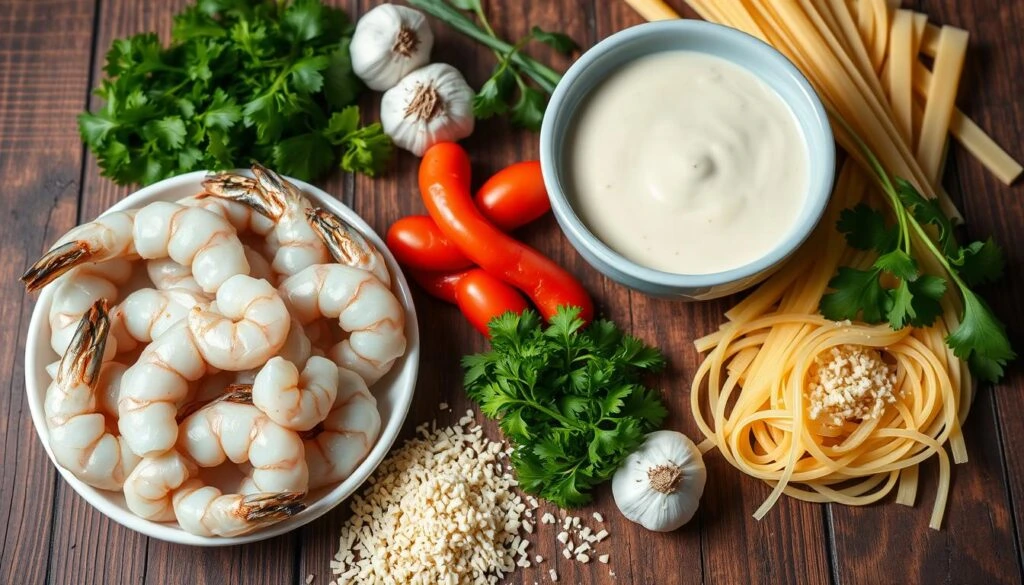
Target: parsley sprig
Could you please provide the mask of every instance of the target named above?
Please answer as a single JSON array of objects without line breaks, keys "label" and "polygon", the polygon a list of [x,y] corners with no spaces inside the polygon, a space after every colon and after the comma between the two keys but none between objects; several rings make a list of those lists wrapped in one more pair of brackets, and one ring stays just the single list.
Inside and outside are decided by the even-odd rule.
[{"label": "parsley sprig", "polygon": [[466,392],[486,416],[500,421],[501,430],[514,448],[511,460],[522,488],[561,507],[577,507],[591,500],[590,488],[610,478],[624,458],[642,443],[645,434],[657,428],[667,414],[657,392],[639,382],[641,375],[661,369],[665,362],[660,352],[632,336],[626,335],[608,320],[596,320],[585,329],[577,308],[561,307],[546,328],[536,312],[507,313],[490,322],[491,351],[463,357]]},{"label": "parsley sprig", "polygon": [[[570,54],[580,48],[571,38],[561,33],[546,31],[535,25],[528,34],[513,44],[500,39],[493,30],[479,0],[409,0],[410,4],[443,21],[456,30],[491,48],[497,59],[492,75],[481,87],[474,99],[474,116],[483,119],[506,114],[514,125],[531,130],[539,130],[548,98],[561,78],[560,74],[521,52],[531,42],[540,42],[563,54]],[[480,26],[459,10],[470,11],[479,22]]]},{"label": "parsley sprig", "polygon": [[103,174],[120,184],[148,183],[196,169],[227,169],[247,165],[254,159],[301,180],[320,176],[335,164],[341,151],[341,168],[373,175],[382,169],[390,156],[391,144],[378,123],[361,127],[355,101],[363,87],[352,71],[348,49],[353,29],[344,12],[315,0],[268,2],[259,0],[199,0],[175,16],[170,46],[164,47],[155,33],[145,33],[114,41],[106,56],[105,78],[94,92],[106,102],[97,111],[78,116],[82,139],[96,155]]},{"label": "parsley sprig", "polygon": [[839,320],[859,318],[870,323],[885,321],[894,329],[931,326],[942,313],[940,302],[950,284],[945,277],[925,273],[914,258],[915,253],[931,255],[942,268],[964,301],[960,325],[945,340],[956,356],[967,361],[974,374],[987,381],[996,382],[1002,377],[1006,363],[1016,357],[1003,325],[971,287],[992,282],[1001,277],[1005,264],[1001,248],[990,238],[962,246],[957,242],[952,222],[935,200],[923,197],[911,183],[899,178],[891,179],[872,152],[858,139],[863,154],[877,178],[896,220],[896,225],[888,226],[881,212],[864,204],[842,211],[837,226],[852,248],[876,252],[877,258],[867,270],[841,266],[828,284],[834,291],[822,297],[819,310],[828,319]]}]

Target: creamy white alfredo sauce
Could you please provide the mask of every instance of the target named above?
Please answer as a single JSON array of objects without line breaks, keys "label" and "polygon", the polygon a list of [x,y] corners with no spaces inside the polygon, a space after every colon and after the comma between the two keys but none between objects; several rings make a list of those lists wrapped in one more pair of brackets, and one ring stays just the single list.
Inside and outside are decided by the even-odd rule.
[{"label": "creamy white alfredo sauce", "polygon": [[792,228],[806,197],[809,171],[806,147],[795,117],[778,95],[755,75],[724,59],[694,51],[667,51],[639,58],[614,72],[590,93],[578,112],[568,142],[569,195],[581,219],[600,240],[625,257],[647,267],[678,274],[708,274],[736,268],[758,259],[777,246]]}]

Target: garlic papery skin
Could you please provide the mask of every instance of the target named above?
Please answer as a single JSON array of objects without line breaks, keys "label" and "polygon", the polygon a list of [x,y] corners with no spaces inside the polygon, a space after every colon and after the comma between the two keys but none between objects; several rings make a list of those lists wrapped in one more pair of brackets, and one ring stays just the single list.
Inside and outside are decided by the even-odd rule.
[{"label": "garlic papery skin", "polygon": [[624,517],[653,531],[666,532],[677,529],[692,519],[696,512],[706,483],[706,469],[699,449],[688,437],[679,432],[662,430],[648,434],[642,446],[628,456],[614,475],[612,481],[613,499]]},{"label": "garlic papery skin", "polygon": [[370,88],[377,91],[385,91],[395,86],[406,75],[428,63],[434,37],[424,14],[412,8],[390,4],[382,4],[367,12],[358,22],[350,46],[350,55],[354,73]]},{"label": "garlic papery skin", "polygon": [[396,145],[421,157],[429,147],[439,142],[456,141],[472,134],[475,121],[472,104],[475,93],[457,69],[448,64],[434,63],[408,74],[396,86],[384,93],[381,104],[380,119],[384,132],[390,136]]}]

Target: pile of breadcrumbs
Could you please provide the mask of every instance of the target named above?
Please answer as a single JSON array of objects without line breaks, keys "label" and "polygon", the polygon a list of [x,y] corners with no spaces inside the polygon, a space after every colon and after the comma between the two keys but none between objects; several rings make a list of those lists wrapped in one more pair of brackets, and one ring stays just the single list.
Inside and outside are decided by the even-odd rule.
[{"label": "pile of breadcrumbs", "polygon": [[[362,493],[353,497],[351,517],[342,528],[339,551],[330,565],[335,578],[331,585],[345,585],[353,583],[481,585],[493,585],[516,568],[533,566],[527,550],[531,543],[526,536],[535,532],[537,499],[518,496],[502,444],[488,440],[470,411],[454,426],[446,428],[424,425],[417,428],[418,437],[408,441],[385,460],[370,479]],[[566,558],[585,563],[592,557],[607,564],[608,554],[596,555],[592,547],[607,536],[606,530],[593,531],[577,517],[564,517],[558,538]],[[539,524],[559,524],[553,515],[545,513]],[[547,574],[552,582],[559,580],[553,568]],[[544,559],[537,554],[532,560],[539,565]],[[604,521],[597,513],[594,520]]]}]

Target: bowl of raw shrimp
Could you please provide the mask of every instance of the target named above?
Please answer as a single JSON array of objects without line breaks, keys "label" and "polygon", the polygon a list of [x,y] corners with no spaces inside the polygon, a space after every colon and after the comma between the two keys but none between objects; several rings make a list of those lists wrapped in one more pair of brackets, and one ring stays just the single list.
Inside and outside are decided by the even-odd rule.
[{"label": "bowl of raw shrimp", "polygon": [[[157,182],[121,200],[97,218],[103,233],[70,232],[43,257],[43,270],[66,269],[87,246],[65,250],[84,240],[116,248],[119,225],[127,221],[133,238],[126,260],[114,249],[88,258],[62,276],[42,278],[26,344],[26,387],[33,424],[46,452],[66,482],[94,508],[118,523],[155,539],[196,546],[236,545],[276,537],[319,518],[351,496],[382,461],[398,435],[409,410],[416,383],[420,350],[416,315],[408,283],[383,241],[356,213],[320,188],[255,168],[218,175],[220,196],[238,202],[249,197],[253,183],[290,190],[289,198],[305,198],[306,218],[269,204],[230,207],[215,213],[186,212],[198,220],[186,230],[174,231],[176,214],[185,206],[210,207],[195,195],[210,191],[211,172],[198,171]],[[305,248],[296,233],[308,233],[307,223],[322,232],[327,261]],[[183,396],[152,398],[165,390],[163,376],[176,377]],[[218,227],[230,222],[238,237],[204,234],[204,222]],[[254,350],[265,337],[276,351]],[[301,481],[301,489],[276,489]],[[292,472],[280,471],[292,460]]]}]

